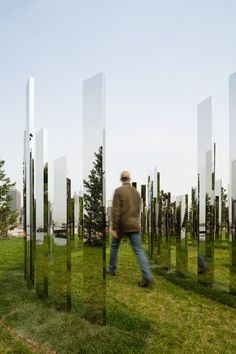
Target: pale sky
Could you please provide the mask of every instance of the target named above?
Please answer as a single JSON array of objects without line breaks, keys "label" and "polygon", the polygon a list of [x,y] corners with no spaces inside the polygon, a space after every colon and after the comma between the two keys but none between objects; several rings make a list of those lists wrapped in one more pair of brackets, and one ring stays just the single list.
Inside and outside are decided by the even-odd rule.
[{"label": "pale sky", "polygon": [[162,187],[176,195],[189,192],[192,185],[196,185],[197,163],[197,104],[212,95],[213,109],[213,137],[217,144],[217,178],[222,178],[225,186],[228,182],[228,76],[236,71],[236,1],[230,0],[75,0],[0,0],[0,158],[6,160],[6,171],[18,188],[22,188],[23,133],[25,126],[25,88],[28,77],[33,76],[35,80],[36,131],[48,127],[49,143],[49,170],[54,158],[68,155],[68,173],[72,180],[73,190],[80,190],[82,182],[82,81],[102,71],[106,78],[107,176],[107,200],[111,197],[114,189],[119,183],[119,172],[127,168],[138,184],[147,182],[147,176],[156,167],[160,170]]}]

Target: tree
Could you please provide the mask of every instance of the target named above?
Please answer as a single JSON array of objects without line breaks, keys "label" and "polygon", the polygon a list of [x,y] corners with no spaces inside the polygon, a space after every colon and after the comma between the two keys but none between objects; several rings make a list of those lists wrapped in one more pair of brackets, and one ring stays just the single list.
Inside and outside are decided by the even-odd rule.
[{"label": "tree", "polygon": [[104,175],[102,163],[103,155],[102,146],[100,146],[98,152],[99,153],[94,153],[95,157],[95,161],[93,163],[94,166],[90,172],[87,182],[85,179],[83,182],[85,189],[84,198],[84,211],[85,209],[83,224],[84,232],[84,236],[87,240],[86,244],[93,245],[102,245],[102,239],[105,226],[104,223],[103,195],[103,175]]},{"label": "tree", "polygon": [[3,168],[5,162],[4,160],[0,160],[0,236],[3,237],[7,237],[7,233],[9,229],[16,227],[17,223],[16,224],[17,218],[17,211],[12,211],[11,208],[11,198],[9,194],[9,192],[15,185],[15,183],[10,183],[10,178],[6,177],[6,174]]}]

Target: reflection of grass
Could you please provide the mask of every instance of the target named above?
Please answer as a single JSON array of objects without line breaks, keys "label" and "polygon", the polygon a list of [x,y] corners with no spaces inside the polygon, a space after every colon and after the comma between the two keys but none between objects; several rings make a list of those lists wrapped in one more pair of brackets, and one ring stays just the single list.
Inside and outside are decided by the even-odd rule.
[{"label": "reflection of grass", "polygon": [[[7,240],[0,243],[0,316],[5,323],[23,336],[36,342],[39,347],[44,346],[59,353],[96,353],[100,354],[121,353],[193,353],[236,353],[235,333],[236,319],[236,310],[208,299],[178,286],[157,275],[154,275],[156,284],[152,289],[142,289],[137,286],[137,282],[141,276],[133,254],[126,243],[121,243],[118,272],[116,276],[107,278],[107,326],[102,327],[88,322],[80,317],[77,312],[80,307],[80,300],[83,276],[82,269],[82,250],[72,251],[72,303],[74,307],[71,313],[58,312],[50,305],[51,301],[38,301],[34,290],[28,291],[22,276],[22,261],[23,249],[21,240]],[[14,350],[18,344],[5,341],[0,328],[0,352],[4,352],[5,348],[13,348],[10,353],[24,353],[24,351]],[[37,353],[46,353],[43,349],[39,349]]]},{"label": "reflection of grass", "polygon": [[[214,251],[214,278],[216,282],[224,284],[225,286],[229,286],[230,274],[230,254],[229,249],[225,248],[215,248]],[[198,247],[189,245],[188,248],[188,270],[189,272],[197,274],[197,248]],[[176,253],[175,246],[172,245],[171,254],[171,262],[173,267],[177,266],[176,265]]]},{"label": "reflection of grass", "polygon": [[82,295],[83,301],[85,305],[84,309],[85,311],[85,318],[98,323],[103,323],[103,314],[105,310],[106,297],[105,284],[105,279],[103,279],[103,251],[102,247],[90,246],[85,246],[84,249],[83,264],[82,268],[83,270],[83,278],[84,278]]},{"label": "reflection of grass", "polygon": [[[230,278],[230,271],[231,261],[230,250],[228,245],[226,241],[225,241],[220,244],[215,244],[214,251],[214,279],[217,283],[226,288],[229,288]],[[194,246],[189,239],[188,250],[188,272],[192,273],[197,274],[197,253],[198,255],[197,242]],[[171,264],[171,269],[175,271],[176,265],[176,247],[175,242],[171,241],[171,250],[170,254]],[[167,254],[166,250],[162,250],[161,257],[158,264],[166,265],[166,260]],[[148,245],[146,242],[143,247],[148,254]]]},{"label": "reflection of grass", "polygon": [[[214,276],[211,282],[210,271],[203,275],[197,276],[197,258],[198,250],[197,246],[189,242],[188,247],[188,271],[183,273],[179,273],[176,267],[176,246],[173,242],[171,246],[171,266],[169,271],[167,272],[163,264],[153,267],[159,275],[164,275],[169,280],[170,280],[176,284],[182,286],[186,289],[190,289],[198,293],[220,302],[236,308],[236,297],[229,293],[229,290],[236,289],[236,272],[230,274],[231,265],[230,264],[230,251],[227,242],[218,243],[214,248],[213,255],[214,253],[213,261],[210,265]],[[180,251],[178,254],[178,265],[181,261],[181,257],[183,257]]]}]

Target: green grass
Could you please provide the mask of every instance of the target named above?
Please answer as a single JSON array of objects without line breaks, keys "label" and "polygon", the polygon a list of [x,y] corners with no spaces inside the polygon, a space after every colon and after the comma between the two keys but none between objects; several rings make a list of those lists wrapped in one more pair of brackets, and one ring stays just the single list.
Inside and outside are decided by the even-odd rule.
[{"label": "green grass", "polygon": [[[126,243],[121,245],[119,257],[119,268],[116,277],[107,277],[107,326],[101,326],[91,323],[80,317],[74,309],[71,313],[58,312],[52,305],[51,301],[42,301],[37,299],[34,290],[28,290],[23,279],[22,264],[23,240],[12,240],[0,241],[0,353],[45,353],[46,349],[60,353],[99,353],[103,354],[138,353],[236,353],[236,310],[207,298],[188,289],[187,290],[169,281],[163,277],[155,274],[155,286],[149,289],[138,288],[137,283],[140,277],[139,270],[132,252]],[[77,309],[82,288],[81,283],[82,256],[81,252],[72,252],[72,302]],[[30,341],[33,345],[26,343],[24,338]]]},{"label": "green grass", "polygon": [[35,353],[42,353],[41,351],[37,351],[37,350],[34,346],[29,344],[27,345],[24,344],[22,339],[17,338],[16,334],[7,328],[1,323],[0,324],[0,353],[3,354],[18,354],[22,353],[26,354]]}]

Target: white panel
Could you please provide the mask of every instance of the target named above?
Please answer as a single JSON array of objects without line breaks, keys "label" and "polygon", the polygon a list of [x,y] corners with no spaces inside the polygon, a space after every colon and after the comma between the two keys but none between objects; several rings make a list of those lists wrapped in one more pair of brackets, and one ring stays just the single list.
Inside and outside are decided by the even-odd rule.
[{"label": "white panel", "polygon": [[94,153],[97,153],[100,146],[103,146],[104,141],[105,117],[105,77],[103,73],[99,73],[83,82],[83,120],[84,128],[83,126],[84,133],[83,146],[84,156],[83,154],[84,162],[84,179],[87,179],[91,169],[93,168],[93,162],[95,158]]},{"label": "white panel", "polygon": [[[33,187],[31,189],[30,176],[31,176],[30,169],[30,154],[33,160],[34,158],[34,138],[35,140],[34,133],[34,78],[30,77],[27,84],[26,89],[26,140],[25,149],[26,171],[26,223],[27,235],[30,235],[30,228],[32,223],[31,216],[30,212],[32,207],[32,200],[34,193]],[[32,175],[32,179],[34,178]]]},{"label": "white panel", "polygon": [[[208,161],[206,162],[206,153],[210,154],[211,149],[212,151],[212,101],[211,96],[198,105],[198,173],[200,176],[200,192],[199,190],[200,202],[199,204],[200,208],[199,218],[200,220],[200,224],[205,224],[205,200],[206,188],[210,191],[209,173],[209,169],[206,177],[206,163],[208,167],[209,167],[210,161],[211,159],[208,154]],[[211,182],[211,176],[210,179]]]},{"label": "white panel", "polygon": [[180,205],[182,200],[182,195],[178,196],[176,198],[176,207]]},{"label": "white panel", "polygon": [[157,167],[155,167],[154,169],[154,173],[153,188],[153,197],[156,198],[157,198]]},{"label": "white panel", "polygon": [[106,131],[107,130],[103,129],[103,173],[104,171],[103,180],[103,207],[106,207]]},{"label": "white panel", "polygon": [[234,188],[233,184],[234,182],[234,173],[232,169],[232,164],[236,159],[236,105],[236,73],[233,73],[229,78],[229,151],[230,155],[229,164],[229,190],[228,188],[229,196],[228,200],[229,206],[229,217],[231,222],[232,217],[231,204],[232,206],[231,199],[234,196],[232,195]]},{"label": "white panel", "polygon": [[212,150],[210,150],[206,152],[205,163],[205,177],[206,175],[205,184],[205,190],[208,195],[211,196],[212,188]]}]

